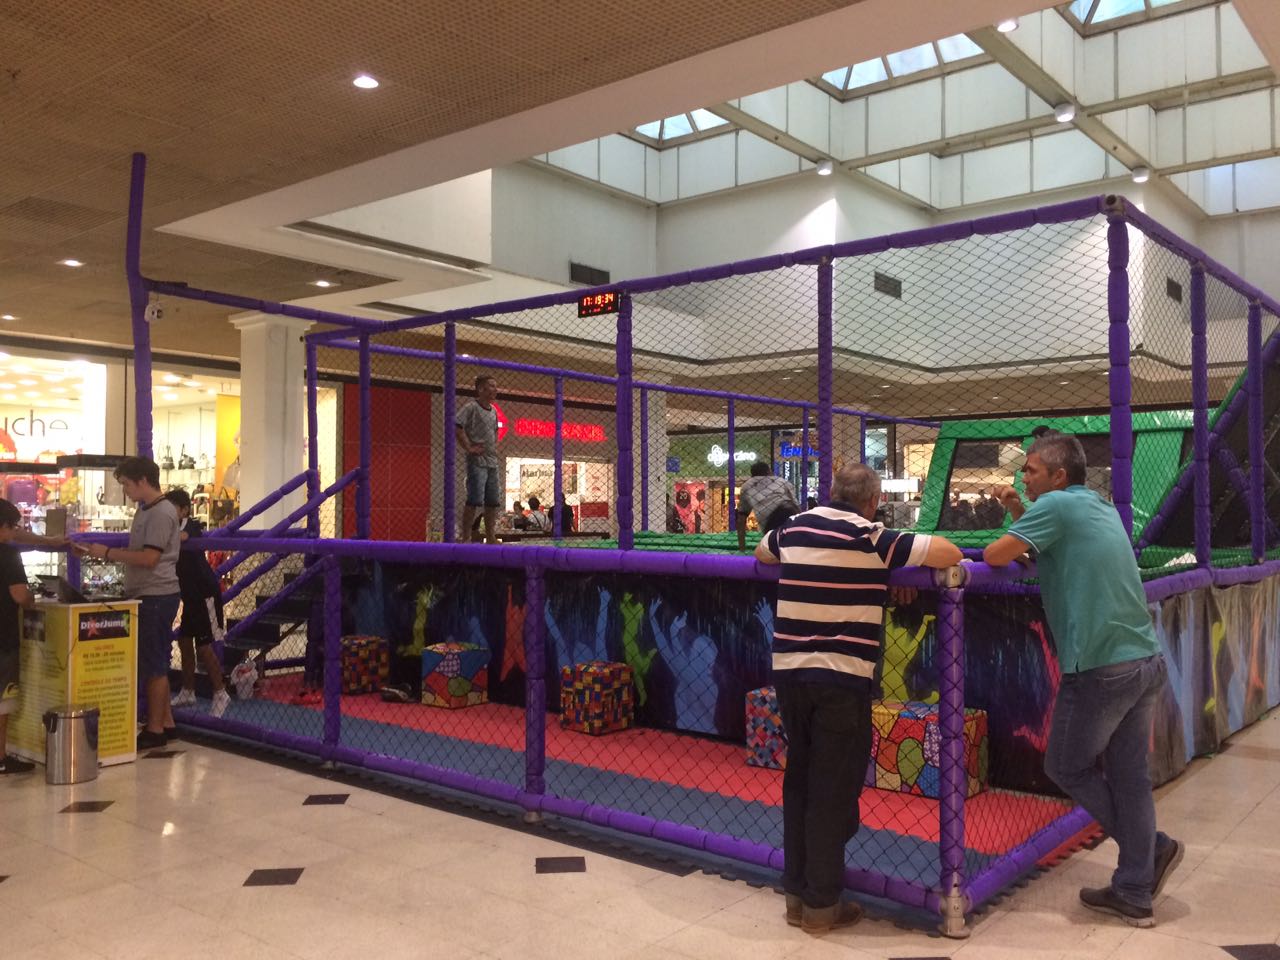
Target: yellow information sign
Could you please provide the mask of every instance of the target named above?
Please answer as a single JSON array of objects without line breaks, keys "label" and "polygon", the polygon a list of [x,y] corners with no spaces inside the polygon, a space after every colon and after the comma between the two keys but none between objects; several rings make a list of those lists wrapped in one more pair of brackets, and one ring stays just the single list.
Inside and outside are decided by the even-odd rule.
[{"label": "yellow information sign", "polygon": [[137,677],[136,668],[137,601],[122,601],[110,603],[63,604],[43,601],[23,613],[20,655],[20,707],[10,719],[9,738],[13,753],[43,762],[45,752],[45,733],[41,719],[47,709],[69,703],[99,707],[99,762],[104,765],[129,762],[136,758]]}]

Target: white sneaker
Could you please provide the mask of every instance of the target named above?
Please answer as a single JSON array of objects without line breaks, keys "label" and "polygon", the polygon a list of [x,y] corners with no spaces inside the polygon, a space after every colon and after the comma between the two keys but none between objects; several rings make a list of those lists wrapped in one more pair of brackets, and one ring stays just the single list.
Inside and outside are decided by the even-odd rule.
[{"label": "white sneaker", "polygon": [[210,715],[216,718],[223,716],[230,702],[230,695],[224,688],[214,693],[211,700]]},{"label": "white sneaker", "polygon": [[183,688],[179,693],[172,697],[170,702],[172,707],[182,707],[194,705],[196,702],[196,696],[194,690]]}]

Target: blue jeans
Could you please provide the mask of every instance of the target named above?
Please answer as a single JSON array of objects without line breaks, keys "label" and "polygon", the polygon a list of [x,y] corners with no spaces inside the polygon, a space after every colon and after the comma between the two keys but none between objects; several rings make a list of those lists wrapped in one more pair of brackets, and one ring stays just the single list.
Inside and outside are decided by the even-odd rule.
[{"label": "blue jeans", "polygon": [[178,614],[180,595],[176,593],[169,595],[140,597],[137,630],[137,657],[140,683],[159,676],[168,677],[171,658],[173,625]]},{"label": "blue jeans", "polygon": [[498,480],[498,468],[485,466],[475,458],[468,457],[466,463],[466,505],[470,507],[480,507],[493,508],[501,506],[501,501]]},{"label": "blue jeans", "polygon": [[1157,655],[1062,676],[1045,761],[1045,773],[1075,802],[1084,808],[1119,845],[1119,859],[1111,884],[1114,893],[1139,908],[1150,908],[1157,840],[1155,809],[1148,760],[1154,708],[1167,682],[1164,657]]}]

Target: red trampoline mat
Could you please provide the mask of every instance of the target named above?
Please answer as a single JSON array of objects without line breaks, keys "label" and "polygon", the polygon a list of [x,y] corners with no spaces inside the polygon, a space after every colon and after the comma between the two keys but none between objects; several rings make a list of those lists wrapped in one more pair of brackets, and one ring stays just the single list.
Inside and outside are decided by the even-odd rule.
[{"label": "red trampoline mat", "polygon": [[[556,714],[547,714],[546,739],[547,758],[777,807],[782,803],[782,771],[746,765],[743,746],[648,728],[637,728],[596,737],[560,728]],[[519,751],[525,748],[524,708],[491,703],[451,710],[410,703],[388,703],[374,694],[342,696],[343,716]],[[965,801],[965,845],[981,854],[998,855],[1009,851],[1071,809],[1070,804],[1060,799],[989,789]],[[882,790],[866,788],[861,795],[861,822],[872,829],[883,829],[931,842],[939,842],[938,800]],[[261,696],[287,704],[301,686],[301,673],[268,678]]]}]

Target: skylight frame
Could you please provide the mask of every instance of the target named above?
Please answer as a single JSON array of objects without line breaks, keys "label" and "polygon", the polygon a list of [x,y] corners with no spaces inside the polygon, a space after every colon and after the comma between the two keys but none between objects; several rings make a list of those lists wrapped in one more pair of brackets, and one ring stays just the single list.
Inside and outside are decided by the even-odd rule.
[{"label": "skylight frame", "polygon": [[[660,150],[714,137],[739,130],[738,125],[719,117],[712,111],[705,108],[695,108],[690,110],[654,121],[650,121],[633,128],[619,132],[624,136]],[[667,122],[680,117],[688,124],[691,132],[671,137],[665,136]],[[699,125],[698,121],[699,117],[694,115],[703,115],[714,117],[720,121],[711,126]],[[658,123],[659,136],[655,137],[641,131],[640,127],[647,127]]]},{"label": "skylight frame", "polygon": [[1190,12],[1199,9],[1223,5],[1230,0],[1180,0],[1162,5],[1153,6],[1152,0],[1143,0],[1143,10],[1093,23],[1093,18],[1103,0],[1089,0],[1088,11],[1084,20],[1080,20],[1072,11],[1073,2],[1060,4],[1056,9],[1066,22],[1082,36],[1096,36],[1128,27]]},{"label": "skylight frame", "polygon": [[[996,62],[994,58],[983,51],[966,57],[950,60],[945,59],[939,43],[952,38],[948,37],[917,46],[931,46],[937,65],[899,75],[894,73],[889,61],[889,56],[896,56],[907,51],[894,51],[879,57],[827,71],[825,75],[809,78],[808,82],[837,100],[845,102],[880,91],[906,86],[974,67]],[[863,63],[870,63],[878,61],[886,79],[853,87],[848,86],[854,75],[854,69]],[[826,77],[838,73],[844,74],[844,87],[838,87]]]}]

